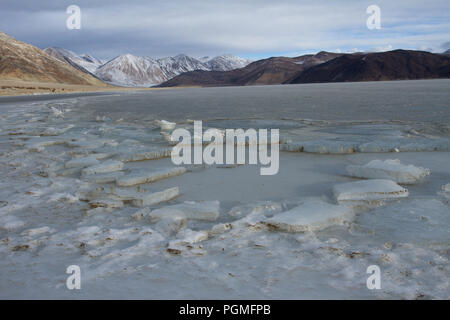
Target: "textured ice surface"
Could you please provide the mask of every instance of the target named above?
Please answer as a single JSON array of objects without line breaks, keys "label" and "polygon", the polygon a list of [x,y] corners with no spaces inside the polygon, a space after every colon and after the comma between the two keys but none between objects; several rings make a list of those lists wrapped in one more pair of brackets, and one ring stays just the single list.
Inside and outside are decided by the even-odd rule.
[{"label": "textured ice surface", "polygon": [[156,120],[155,122],[160,126],[161,130],[169,131],[175,129],[176,125],[176,123],[167,121],[165,120]]},{"label": "textured ice surface", "polygon": [[208,201],[198,202],[190,201],[186,201],[180,204],[169,206],[154,210],[150,214],[151,219],[157,220],[169,217],[179,217],[186,218],[190,220],[195,220],[216,221],[220,214],[220,205],[219,201]]},{"label": "textured ice surface", "polygon": [[89,157],[76,158],[66,162],[65,167],[68,168],[82,168],[99,164],[101,162],[94,156],[87,156]]},{"label": "textured ice surface", "polygon": [[372,160],[367,164],[362,166],[354,165],[347,166],[346,170],[351,176],[370,179],[389,179],[399,183],[410,184],[417,183],[426,176],[430,175],[431,171],[425,168],[402,164],[397,158],[396,160]]},{"label": "textured ice surface", "polygon": [[[34,102],[29,104],[1,104],[0,135],[0,274],[0,298],[128,298],[209,299],[214,298],[257,299],[327,298],[392,299],[449,299],[448,248],[449,203],[442,186],[450,182],[450,152],[435,152],[446,149],[450,129],[447,124],[368,121],[364,122],[296,120],[288,113],[289,120],[256,119],[260,108],[243,109],[230,118],[218,119],[235,106],[211,109],[201,102],[193,109],[168,106],[165,99],[181,95],[177,92],[155,94],[165,98],[148,108],[148,96],[143,93]],[[260,176],[258,167],[245,165],[221,169],[217,166],[190,166],[188,174],[144,184],[122,187],[116,186],[115,179],[133,172],[150,172],[173,166],[167,141],[154,124],[155,119],[166,118],[191,131],[193,123],[185,118],[196,118],[199,114],[204,120],[204,128],[281,128],[281,148],[297,145],[310,152],[280,152],[280,173],[270,177]],[[409,185],[409,196],[386,202],[384,206],[359,212],[355,217],[319,222],[317,230],[298,233],[269,231],[264,222],[292,211],[312,199],[333,205],[332,186],[356,180],[346,175],[346,166],[393,158],[392,154],[383,152],[394,152],[400,162],[431,169],[433,174],[422,183]],[[82,167],[65,168],[70,160],[93,157],[102,163],[111,160],[124,162],[120,171],[90,174],[81,174]],[[181,193],[171,200],[139,208],[133,207],[133,202],[156,193],[178,187]],[[82,290],[66,290],[66,267],[75,264],[82,269]],[[382,290],[368,290],[366,268],[374,263],[382,269]],[[143,110],[136,110],[135,97],[139,97]],[[252,120],[241,117],[250,109]],[[196,92],[196,96],[210,91],[206,89]],[[49,105],[60,111],[55,115]],[[263,90],[280,90],[274,86]],[[434,152],[403,152],[407,150]]]},{"label": "textured ice surface", "polygon": [[442,190],[445,192],[446,192],[450,193],[450,183],[447,184],[442,186]]},{"label": "textured ice surface", "polygon": [[132,148],[128,147],[122,149],[118,151],[117,159],[124,162],[131,162],[136,161],[151,160],[163,158],[171,156],[171,148],[146,148],[142,150],[138,148]]},{"label": "textured ice surface", "polygon": [[119,161],[112,160],[109,160],[105,161],[100,164],[88,167],[82,170],[83,175],[89,175],[105,173],[113,172],[122,170],[123,166],[123,163]]},{"label": "textured ice surface", "polygon": [[124,175],[124,172],[120,171],[117,171],[113,172],[93,174],[84,175],[81,177],[83,181],[85,181],[93,183],[99,183],[99,184],[115,182],[117,179]]},{"label": "textured ice surface", "polygon": [[137,197],[132,202],[132,204],[138,207],[140,207],[149,206],[168,201],[173,199],[179,195],[179,190],[178,186],[173,188],[167,189],[162,191],[142,194]]},{"label": "textured ice surface", "polygon": [[328,227],[332,225],[339,224],[345,221],[349,221],[353,218],[353,213],[351,208],[345,206],[332,204],[323,201],[312,200],[306,201],[301,205],[284,212],[276,214],[275,216],[265,221],[270,230],[275,230],[289,232],[297,232],[316,231]]},{"label": "textured ice surface", "polygon": [[171,168],[168,168],[151,171],[141,171],[133,172],[122,177],[119,177],[116,181],[117,186],[131,186],[141,184],[149,183],[175,176],[177,176],[185,173],[186,169],[183,167],[175,167]]},{"label": "textured ice surface", "polygon": [[379,179],[373,179],[369,180],[366,180],[354,182],[350,182],[336,185],[333,188],[334,195],[337,201],[368,201],[389,199],[407,197],[408,195],[408,190],[400,186],[391,180]]}]

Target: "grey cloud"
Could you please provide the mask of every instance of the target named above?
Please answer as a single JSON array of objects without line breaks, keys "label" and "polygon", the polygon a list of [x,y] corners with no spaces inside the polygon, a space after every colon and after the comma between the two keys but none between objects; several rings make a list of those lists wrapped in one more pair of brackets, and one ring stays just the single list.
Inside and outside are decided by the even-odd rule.
[{"label": "grey cloud", "polygon": [[[282,53],[286,52],[295,53],[342,49],[347,50],[356,47],[365,50],[376,47],[396,47],[415,48],[426,47],[437,48],[450,37],[448,25],[450,9],[447,0],[435,0],[424,3],[418,0],[377,1],[382,11],[382,30],[370,32],[365,25],[367,15],[365,11],[370,1],[358,2],[347,0],[328,1],[324,0],[314,1],[290,0],[279,1],[257,0],[230,0],[226,1],[206,0],[127,1],[109,0],[90,1],[86,0],[20,0],[1,0],[0,29],[23,41],[28,42],[42,48],[52,46],[64,47],[79,53],[89,52],[102,58],[111,58],[119,54],[128,52],[139,55],[162,56],[184,53],[196,56],[220,54],[226,52],[247,56]],[[68,16],[65,11],[68,6],[75,3],[82,8],[82,30],[66,30],[65,23]]]}]

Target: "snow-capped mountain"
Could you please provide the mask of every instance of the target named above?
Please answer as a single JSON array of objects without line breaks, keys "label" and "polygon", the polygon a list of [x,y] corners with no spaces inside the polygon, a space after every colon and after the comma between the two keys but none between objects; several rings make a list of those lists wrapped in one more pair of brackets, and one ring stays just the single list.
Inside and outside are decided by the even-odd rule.
[{"label": "snow-capped mountain", "polygon": [[124,86],[150,86],[156,83],[154,81],[163,81],[165,78],[156,61],[147,57],[141,57],[128,54],[123,54],[107,62],[95,71],[95,75],[106,82]]},{"label": "snow-capped mountain", "polygon": [[[188,56],[183,54],[181,54],[174,57],[169,57],[163,58],[156,60],[159,66],[167,79],[170,79],[179,74],[190,71],[197,70],[203,70],[208,71],[210,70],[208,66],[197,59]],[[164,80],[160,82],[168,81]]]},{"label": "snow-capped mountain", "polygon": [[92,56],[87,54],[79,55],[69,50],[61,48],[55,47],[47,48],[43,50],[43,51],[52,56],[62,61],[64,61],[81,70],[84,69],[93,74],[104,62]]},{"label": "snow-capped mountain", "polygon": [[213,71],[227,71],[243,67],[250,63],[251,61],[227,54],[212,58],[208,57],[204,57],[198,59],[182,54],[172,57],[168,57],[157,59],[146,57],[135,56],[131,54],[123,54],[109,61],[103,61],[87,54],[79,55],[69,50],[54,47],[43,50],[50,55],[60,60],[68,63],[80,70],[94,75],[104,81],[112,84],[124,86],[138,86],[145,87],[159,84],[169,80],[178,75],[187,72],[196,70]]},{"label": "snow-capped mountain", "polygon": [[[242,68],[246,66],[252,62],[251,60],[245,59],[230,54],[226,54],[224,55],[218,56],[208,60],[205,63],[209,68],[212,71],[227,71]],[[207,58],[209,57],[205,57],[203,58]]]},{"label": "snow-capped mountain", "polygon": [[208,58],[202,61],[198,59],[182,54],[172,57],[167,57],[158,59],[154,59],[149,57],[140,57],[128,54],[117,57],[103,65],[95,71],[95,75],[107,82],[118,85],[127,86],[150,86],[159,84],[171,79],[176,76],[183,73],[196,70],[213,71],[227,71],[245,66],[251,61],[230,55],[225,55],[216,57],[212,59]]}]

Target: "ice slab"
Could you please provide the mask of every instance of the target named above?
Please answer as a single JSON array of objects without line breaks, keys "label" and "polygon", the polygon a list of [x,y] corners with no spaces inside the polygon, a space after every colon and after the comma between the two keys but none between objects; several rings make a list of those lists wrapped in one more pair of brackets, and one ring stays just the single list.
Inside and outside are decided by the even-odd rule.
[{"label": "ice slab", "polygon": [[89,203],[89,204],[92,208],[96,208],[100,207],[105,208],[121,208],[124,206],[123,201],[104,198],[105,199],[101,199],[91,200]]},{"label": "ice slab", "polygon": [[82,170],[82,174],[85,175],[114,172],[122,170],[124,164],[120,161],[110,160],[108,160],[100,164],[89,167],[86,168]]},{"label": "ice slab", "polygon": [[84,181],[92,183],[99,183],[97,184],[110,183],[117,181],[115,180],[117,179],[124,175],[124,171],[117,171],[113,172],[96,174],[83,175],[81,178]]},{"label": "ice slab", "polygon": [[89,140],[88,140],[71,141],[67,143],[68,146],[74,148],[93,149],[97,149],[106,145],[115,146],[118,144],[113,140],[109,139],[91,139]]},{"label": "ice slab", "polygon": [[162,191],[151,193],[146,193],[140,194],[137,198],[132,201],[132,205],[139,207],[149,206],[168,201],[172,199],[173,199],[179,195],[179,189],[178,187],[174,187]]},{"label": "ice slab", "polygon": [[182,167],[175,167],[169,168],[160,169],[152,171],[141,171],[133,172],[129,174],[119,178],[116,180],[116,184],[123,187],[126,186],[132,186],[134,185],[148,183],[167,178],[180,175],[186,173],[186,168]]},{"label": "ice slab", "polygon": [[418,182],[426,176],[431,174],[431,170],[411,165],[406,165],[401,163],[397,158],[396,160],[374,160],[365,165],[360,166],[358,165],[349,165],[346,169],[349,174],[354,177],[372,179],[387,179],[392,180],[398,183],[412,184]]},{"label": "ice slab", "polygon": [[234,226],[230,223],[222,223],[213,226],[210,232],[211,235],[215,236],[230,231],[233,227]]},{"label": "ice slab", "polygon": [[167,121],[165,120],[156,120],[155,123],[159,126],[161,130],[169,131],[175,129],[176,125],[176,123]]},{"label": "ice slab", "polygon": [[30,151],[40,152],[44,150],[45,150],[46,147],[55,145],[59,145],[67,143],[67,141],[65,140],[56,140],[52,139],[48,140],[40,140],[32,139],[26,144],[26,148]]},{"label": "ice slab", "polygon": [[277,214],[273,217],[266,220],[266,224],[270,230],[290,232],[297,232],[316,231],[330,226],[335,224],[339,224],[352,219],[353,217],[353,212],[351,208],[345,206],[332,204],[318,200],[313,200],[309,201],[306,201],[301,205],[287,211]]},{"label": "ice slab", "polygon": [[25,225],[25,222],[12,215],[3,215],[5,216],[0,216],[0,230],[2,229],[8,231],[19,228]]},{"label": "ice slab", "polygon": [[408,190],[400,186],[392,180],[378,179],[373,179],[369,180],[366,180],[354,182],[350,182],[336,185],[333,188],[334,195],[337,201],[368,201],[389,199],[407,197],[408,195]]},{"label": "ice slab", "polygon": [[199,202],[191,201],[187,201],[180,204],[169,206],[154,210],[150,214],[151,219],[156,221],[164,218],[171,217],[178,217],[185,218],[189,220],[193,220],[216,221],[220,214],[220,201],[203,201]]},{"label": "ice slab", "polygon": [[160,220],[152,226],[156,230],[160,233],[166,236],[172,236],[180,232],[185,227],[187,223],[187,219],[183,217],[168,217]]},{"label": "ice slab", "polygon": [[54,230],[47,226],[43,226],[43,227],[34,228],[26,230],[21,233],[22,236],[34,236],[43,234],[47,234],[53,232]]},{"label": "ice slab", "polygon": [[117,159],[124,162],[132,162],[157,159],[166,158],[171,156],[171,148],[153,148],[142,150],[131,149],[127,150],[119,150],[117,155]]},{"label": "ice slab", "polygon": [[173,243],[180,245],[184,244],[188,244],[197,243],[208,239],[208,232],[206,231],[194,231],[190,229],[185,229],[178,232],[177,236],[181,238],[178,240],[174,240]]},{"label": "ice slab", "polygon": [[145,207],[143,208],[138,210],[133,214],[132,214],[131,218],[134,220],[141,221],[139,220],[144,220],[150,217],[151,209],[147,207]]},{"label": "ice slab", "polygon": [[100,162],[96,157],[92,156],[88,156],[88,157],[77,158],[70,160],[69,161],[65,163],[65,167],[68,168],[82,168],[99,164]]}]

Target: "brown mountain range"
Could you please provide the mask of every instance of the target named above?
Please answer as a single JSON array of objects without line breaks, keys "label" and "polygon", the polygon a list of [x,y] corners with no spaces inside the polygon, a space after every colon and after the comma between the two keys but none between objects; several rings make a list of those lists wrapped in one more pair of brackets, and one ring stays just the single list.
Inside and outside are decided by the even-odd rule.
[{"label": "brown mountain range", "polygon": [[4,33],[0,32],[0,80],[38,82],[77,85],[89,86],[108,87],[105,83],[86,73],[76,69],[67,63],[61,61],[49,55],[36,47],[17,40]]},{"label": "brown mountain range", "polygon": [[264,84],[284,84],[330,82],[361,81],[396,80],[419,79],[450,78],[450,56],[443,54],[435,54],[427,52],[407,50],[395,50],[387,52],[371,53],[337,54],[338,53],[320,52],[315,55],[307,55],[293,58],[279,57],[260,60],[240,69],[224,72],[194,71],[182,74],[160,85],[162,87],[187,86],[238,86]]},{"label": "brown mountain range", "polygon": [[318,64],[320,64],[340,56],[342,54],[326,52],[320,52],[314,55],[310,54],[292,58],[284,57],[275,57],[259,60],[252,63],[243,68],[229,71],[202,71],[198,70],[181,74],[166,82],[160,85],[162,87],[185,86],[230,86],[235,85],[239,86],[248,85],[280,84],[290,80],[306,69]]},{"label": "brown mountain range", "polygon": [[325,82],[366,81],[397,80],[430,79],[437,78],[450,78],[450,57],[445,55],[429,53],[429,52],[405,50],[395,50],[386,52],[361,54],[348,54],[341,56],[322,64],[314,66],[300,73],[294,78],[286,83],[306,83]]}]

